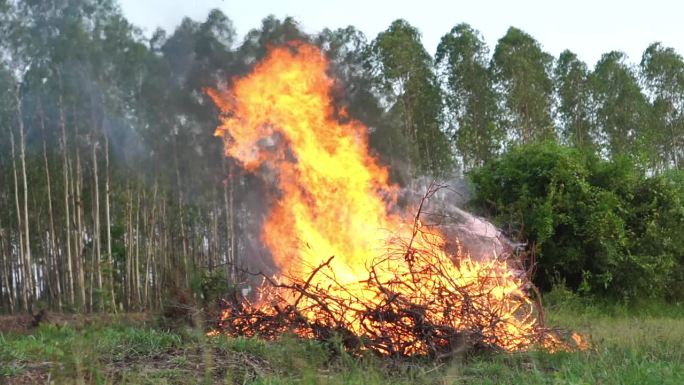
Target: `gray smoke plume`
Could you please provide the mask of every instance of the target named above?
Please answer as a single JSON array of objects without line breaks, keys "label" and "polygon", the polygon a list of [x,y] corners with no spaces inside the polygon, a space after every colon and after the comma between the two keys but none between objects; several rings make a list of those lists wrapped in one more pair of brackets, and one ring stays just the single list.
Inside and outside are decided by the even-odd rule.
[{"label": "gray smoke plume", "polygon": [[463,250],[476,260],[484,260],[507,255],[516,251],[523,245],[512,242],[492,223],[469,212],[464,209],[471,196],[471,188],[464,179],[454,179],[438,183],[426,177],[418,177],[401,190],[398,203],[403,211],[408,207],[417,207],[431,186],[438,186],[436,193],[424,201],[420,218],[424,225],[437,227],[445,237],[447,251],[454,253],[457,246],[458,241]]}]

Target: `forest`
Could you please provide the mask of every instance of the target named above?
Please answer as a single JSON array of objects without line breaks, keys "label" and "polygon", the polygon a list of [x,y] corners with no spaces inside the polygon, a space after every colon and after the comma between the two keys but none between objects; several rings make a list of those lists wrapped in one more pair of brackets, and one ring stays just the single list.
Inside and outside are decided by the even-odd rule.
[{"label": "forest", "polygon": [[[456,18],[433,53],[423,46],[420,30],[403,19],[395,20],[376,36],[367,36],[354,26],[310,32],[296,18],[267,15],[243,37],[237,34],[231,14],[215,8],[203,20],[184,19],[174,30],[146,32],[127,20],[116,0],[0,0],[0,383],[6,383],[399,384],[678,384],[684,376],[684,105],[684,57],[672,48],[654,41],[639,58],[628,57],[619,49],[604,53],[596,63],[585,63],[570,49],[555,57],[544,50],[544,41],[512,25],[491,48],[476,27]],[[314,238],[323,217],[348,250],[362,249],[382,226],[398,221],[384,206],[395,191],[414,191],[424,181],[434,181],[423,197],[432,199],[443,186],[458,186],[459,202],[438,199],[433,205],[455,206],[470,222],[495,227],[513,251],[479,260],[463,253],[459,239],[442,240],[420,216],[426,199],[409,215],[409,238],[388,236],[386,260],[357,260],[368,280],[344,281],[346,255],[318,256],[299,278],[265,274],[298,265],[288,244],[298,242],[299,213]],[[314,80],[269,85],[268,65],[296,70]],[[256,143],[271,150],[282,170],[256,169],[254,152],[241,151]],[[233,135],[249,121],[279,134],[252,141]],[[307,130],[301,144],[288,137],[287,151],[277,151],[288,124]],[[260,276],[265,295],[274,308],[251,306],[255,279]],[[374,204],[382,207],[360,221],[346,216]],[[298,145],[313,147],[313,168],[306,164]],[[315,173],[329,166],[328,174],[347,173],[338,179]],[[274,228],[275,211],[286,219],[284,226]],[[291,104],[270,106],[280,95]],[[309,83],[323,86],[313,98]],[[362,156],[356,163],[334,156]],[[296,211],[300,202],[309,202],[308,211]],[[335,162],[320,158],[321,146]],[[349,130],[334,140],[328,133]]]},{"label": "forest", "polygon": [[205,91],[245,74],[273,46],[297,39],[317,45],[330,61],[336,102],[369,128],[371,151],[388,168],[393,182],[403,186],[419,175],[441,180],[467,178],[476,193],[468,208],[498,224],[510,237],[535,247],[537,267],[535,281],[545,292],[560,284],[577,293],[627,301],[637,298],[681,299],[684,294],[684,181],[684,59],[674,50],[654,41],[636,64],[619,51],[606,52],[597,63],[584,63],[570,50],[553,58],[534,37],[512,26],[491,50],[475,27],[461,22],[446,32],[434,54],[422,47],[420,31],[404,20],[397,20],[376,36],[366,36],[352,26],[307,35],[295,19],[270,16],[239,40],[229,16],[215,9],[203,20],[184,19],[174,31],[156,30],[149,38],[125,19],[115,1],[80,0],[51,2],[29,1],[0,3],[0,213],[0,303],[4,313],[49,309],[70,312],[113,312],[161,309],[169,293],[186,292],[208,299],[212,290],[228,290],[241,281],[239,268],[256,254],[254,230],[259,220],[258,181],[223,154],[223,143],[212,135],[220,116]]}]

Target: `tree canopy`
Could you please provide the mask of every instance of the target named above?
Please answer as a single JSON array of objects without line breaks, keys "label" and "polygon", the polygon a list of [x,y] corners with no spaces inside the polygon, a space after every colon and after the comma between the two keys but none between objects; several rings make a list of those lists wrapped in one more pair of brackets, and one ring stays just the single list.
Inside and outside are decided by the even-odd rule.
[{"label": "tree canopy", "polygon": [[37,306],[83,311],[160,309],[168,293],[189,290],[198,298],[210,298],[211,292],[244,282],[239,269],[252,264],[267,270],[269,261],[255,234],[265,214],[263,184],[224,155],[221,140],[213,136],[219,114],[206,93],[207,87],[224,87],[248,72],[271,48],[295,40],[316,44],[329,60],[336,119],[357,119],[368,127],[370,149],[388,169],[393,183],[409,184],[417,177],[445,178],[467,175],[479,190],[474,205],[522,240],[538,245],[541,286],[547,288],[560,277],[573,289],[631,297],[641,289],[663,294],[684,280],[682,244],[676,235],[681,226],[684,157],[684,61],[680,53],[657,42],[646,48],[639,64],[632,64],[621,51],[608,52],[592,67],[568,49],[554,59],[532,35],[512,26],[491,51],[477,28],[458,21],[442,38],[434,55],[422,44],[420,31],[405,20],[395,20],[376,36],[366,36],[354,26],[305,33],[296,19],[267,16],[243,37],[237,34],[230,14],[214,9],[202,20],[185,19],[172,31],[156,30],[149,38],[125,18],[115,0],[62,0],[54,1],[0,1],[0,306],[9,311],[29,311]]}]

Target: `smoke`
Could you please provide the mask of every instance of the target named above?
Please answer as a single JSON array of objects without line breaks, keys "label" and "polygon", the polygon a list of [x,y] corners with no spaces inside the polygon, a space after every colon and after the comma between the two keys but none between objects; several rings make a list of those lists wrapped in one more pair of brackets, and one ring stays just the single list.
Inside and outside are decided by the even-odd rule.
[{"label": "smoke", "polygon": [[509,254],[517,250],[521,245],[517,244],[506,238],[502,232],[492,223],[463,209],[471,198],[472,189],[465,179],[452,179],[436,184],[433,179],[423,176],[414,179],[405,187],[400,190],[398,205],[402,211],[409,207],[417,207],[432,184],[440,185],[435,194],[426,199],[422,208],[420,218],[424,226],[436,226],[445,238],[447,250],[454,254],[459,245],[464,251],[476,260],[483,260]]},{"label": "smoke", "polygon": [[[240,269],[255,273],[261,273],[271,276],[278,272],[268,249],[261,240],[261,231],[263,224],[270,209],[273,195],[277,193],[273,185],[265,177],[267,173],[252,173],[240,177],[240,193],[237,197],[238,215],[240,219],[238,249]],[[251,277],[243,277],[248,279]]]}]

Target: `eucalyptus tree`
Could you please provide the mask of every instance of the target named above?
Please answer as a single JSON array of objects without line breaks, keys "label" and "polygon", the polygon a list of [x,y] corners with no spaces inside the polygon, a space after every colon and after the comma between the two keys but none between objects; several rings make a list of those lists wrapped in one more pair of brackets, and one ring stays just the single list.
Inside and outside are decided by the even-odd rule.
[{"label": "eucalyptus tree", "polygon": [[445,102],[448,113],[447,125],[455,146],[463,160],[463,165],[465,169],[481,166],[489,160],[496,156],[500,149],[505,134],[497,121],[497,98],[488,67],[489,51],[481,34],[467,24],[459,24],[443,37],[437,48],[436,62],[445,80]]},{"label": "eucalyptus tree", "polygon": [[592,96],[589,81],[589,71],[586,64],[579,59],[575,53],[565,49],[560,55],[554,69],[554,78],[558,100],[558,117],[560,124],[560,135],[563,141],[576,147],[583,148],[593,151],[595,142],[592,126]]},{"label": "eucalyptus tree", "polygon": [[507,134],[512,142],[525,144],[555,137],[554,127],[552,115],[553,85],[551,76],[553,59],[551,55],[542,50],[541,45],[533,37],[519,29],[511,27],[503,37],[497,42],[491,62],[491,69],[497,90],[501,95],[502,122],[507,130]]},{"label": "eucalyptus tree", "polygon": [[660,160],[662,168],[674,167],[680,169],[684,167],[682,159],[684,155],[684,61],[681,55],[668,47],[664,47],[659,43],[653,43],[644,52],[640,65],[642,78],[653,107],[654,114],[652,124],[654,149],[657,154],[661,154]]},{"label": "eucalyptus tree", "polygon": [[4,156],[0,160],[0,165],[2,169],[2,189],[0,195],[3,206],[3,222],[0,226],[0,236],[5,247],[1,248],[3,267],[2,291],[7,293],[11,310],[19,309],[27,310],[29,301],[28,287],[24,266],[25,262],[22,219],[20,201],[18,173],[16,160],[15,125],[14,97],[13,92],[16,86],[16,80],[9,69],[0,61],[0,126],[4,140],[0,149]]},{"label": "eucalyptus tree", "polygon": [[627,63],[624,53],[613,51],[603,55],[596,65],[590,77],[591,86],[596,110],[596,124],[601,136],[600,140],[605,154],[612,157],[626,155],[631,157],[643,165],[647,166],[652,164],[653,152],[648,149],[652,139],[652,132],[649,128],[650,108],[647,100],[641,90],[634,69]]},{"label": "eucalyptus tree", "polygon": [[[209,87],[214,88],[230,81],[235,72],[235,53],[232,48],[235,42],[236,36],[232,21],[219,10],[212,10],[203,22],[191,22],[187,20],[161,45],[164,60],[171,69],[171,79],[178,78],[183,80],[174,83],[174,91],[171,98],[174,114],[171,124],[173,131],[164,136],[171,141],[172,157],[176,172],[175,177],[178,194],[180,227],[183,238],[189,237],[187,228],[198,227],[186,220],[193,218],[182,209],[183,200],[195,205],[200,203],[207,214],[206,221],[196,218],[204,226],[208,226],[211,237],[209,255],[192,257],[193,264],[211,269],[220,264],[225,265],[228,278],[233,278],[237,255],[235,229],[237,222],[234,208],[236,180],[228,176],[232,173],[232,163],[223,156],[223,142],[210,135],[218,123],[215,109],[204,90]],[[180,58],[185,64],[184,68],[175,68],[174,58]],[[181,258],[187,266],[186,254]]]},{"label": "eucalyptus tree", "polygon": [[21,186],[15,175],[15,198],[18,217],[18,231],[21,244],[22,274],[22,296],[24,309],[31,311],[37,296],[36,290],[35,267],[31,250],[31,226],[29,222],[29,191],[28,186],[26,134],[27,128],[25,123],[24,108],[24,93],[26,89],[23,80],[25,74],[31,68],[32,60],[30,46],[26,43],[30,38],[28,31],[30,21],[24,19],[20,11],[20,3],[13,7],[11,3],[4,4],[3,23],[1,27],[2,35],[0,41],[0,47],[2,64],[8,69],[11,77],[12,77],[9,104],[14,116],[9,125],[13,167],[16,173],[14,126],[17,127],[18,135],[19,169],[21,177]]},{"label": "eucalyptus tree", "polygon": [[[17,2],[17,17],[23,21],[17,32],[21,31],[21,38],[15,39],[15,43],[21,47],[21,56],[30,62],[21,79],[23,90],[22,101],[29,130],[41,135],[31,135],[33,143],[27,143],[34,148],[33,153],[42,153],[45,179],[43,183],[33,180],[31,184],[34,188],[31,211],[37,216],[31,225],[38,234],[48,234],[35,238],[36,274],[43,277],[37,286],[50,304],[55,303],[59,309],[62,305],[62,291],[72,300],[66,302],[73,304],[73,290],[70,221],[66,220],[67,228],[55,225],[57,216],[68,210],[68,172],[58,173],[53,166],[59,163],[54,158],[57,152],[48,144],[57,140],[57,121],[64,129],[65,119],[61,81],[63,72],[79,73],[73,64],[85,57],[78,53],[89,52],[90,44],[82,44],[87,40],[82,38],[87,30],[83,20],[94,15],[107,6],[108,2],[99,2],[99,7],[88,7],[92,2],[73,0],[49,2]],[[67,148],[62,146],[62,170],[67,170]],[[64,187],[64,201],[56,200],[60,182]],[[47,219],[40,216],[47,211]],[[64,208],[57,202],[65,202]],[[62,141],[67,138],[62,134]],[[41,137],[42,141],[34,140]],[[58,119],[56,111],[60,113]]]},{"label": "eucalyptus tree", "polygon": [[449,141],[442,129],[442,97],[437,78],[433,70],[433,60],[421,44],[419,31],[404,20],[395,20],[388,29],[380,33],[371,44],[369,51],[368,65],[376,80],[377,92],[382,96],[385,107],[397,120],[400,131],[408,140],[403,156],[408,159],[409,174],[424,173],[439,175],[450,172],[453,167],[453,159]]}]

